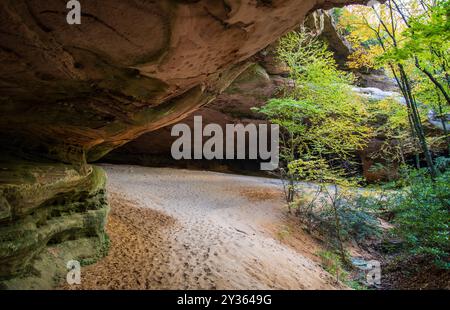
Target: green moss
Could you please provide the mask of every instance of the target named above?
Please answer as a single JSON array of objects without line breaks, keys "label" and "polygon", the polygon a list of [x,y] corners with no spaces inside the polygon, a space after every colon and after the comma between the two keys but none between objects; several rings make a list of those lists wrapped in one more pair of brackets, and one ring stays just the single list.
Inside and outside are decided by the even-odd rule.
[{"label": "green moss", "polygon": [[52,289],[65,283],[65,279],[68,271],[67,266],[67,262],[71,260],[78,260],[82,266],[88,263],[93,263],[107,254],[104,250],[108,248],[106,240],[103,242],[96,238],[80,238],[82,239],[70,240],[57,244],[50,245],[41,251],[36,257],[27,272],[17,277],[6,280],[0,281],[0,288],[5,289]]},{"label": "green moss", "polygon": [[270,82],[270,78],[265,69],[261,65],[257,64],[253,64],[234,80],[232,84],[226,89],[225,93],[230,94],[248,94],[253,92],[257,95],[260,91],[257,86],[260,84],[264,85]]},{"label": "green moss", "polygon": [[[94,245],[93,250],[81,257],[77,257],[87,262],[96,260],[106,255],[108,240],[104,229],[109,208],[107,203],[105,187],[106,177],[105,172],[97,167],[90,167],[85,175],[79,173],[70,166],[58,164],[39,165],[31,163],[10,165],[8,172],[14,177],[4,178],[10,182],[0,185],[0,197],[8,202],[12,210],[7,218],[3,218],[0,227],[0,278],[6,283],[12,283],[14,278],[33,277],[32,271],[38,263],[38,259],[46,250],[49,246],[54,247],[60,244],[87,238]],[[24,180],[18,177],[24,175],[20,170],[27,166],[26,171],[34,176],[34,179],[27,176]]]}]

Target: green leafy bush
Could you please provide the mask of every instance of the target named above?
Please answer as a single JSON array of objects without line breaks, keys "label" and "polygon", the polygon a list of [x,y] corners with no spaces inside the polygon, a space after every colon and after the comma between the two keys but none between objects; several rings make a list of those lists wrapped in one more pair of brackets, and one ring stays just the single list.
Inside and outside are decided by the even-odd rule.
[{"label": "green leafy bush", "polygon": [[[355,200],[343,202],[337,209],[337,213],[339,217],[339,220],[342,236],[346,241],[353,238],[358,241],[373,237],[378,237],[380,234],[379,221],[374,214],[371,213],[370,210],[363,205],[358,204],[359,198],[350,198]],[[332,214],[332,210],[326,208],[322,213],[323,219],[331,218]]]},{"label": "green leafy bush", "polygon": [[435,262],[438,267],[449,269],[450,267],[449,255],[450,251],[450,231],[449,227],[450,219],[450,169],[441,174],[433,181],[427,173],[423,170],[415,171],[411,171],[404,177],[409,185],[397,194],[396,204],[394,208],[396,215],[395,221],[397,225],[395,232],[404,239],[408,249],[412,254],[425,254],[430,256]]},{"label": "green leafy bush", "polygon": [[342,262],[339,255],[331,251],[322,251],[318,253],[318,254],[322,261],[322,265],[326,271],[336,277],[336,281],[346,280],[348,276],[348,272],[346,271]]},{"label": "green leafy bush", "polygon": [[[343,249],[342,242],[353,240],[360,242],[370,238],[379,237],[381,234],[380,223],[377,217],[377,209],[366,203],[363,194],[357,189],[349,187],[341,182],[340,186],[327,184],[318,184],[314,193],[308,194],[304,193],[294,202],[296,213],[305,225],[309,232],[316,231],[323,235],[333,248]],[[343,257],[346,255],[343,250]]]}]

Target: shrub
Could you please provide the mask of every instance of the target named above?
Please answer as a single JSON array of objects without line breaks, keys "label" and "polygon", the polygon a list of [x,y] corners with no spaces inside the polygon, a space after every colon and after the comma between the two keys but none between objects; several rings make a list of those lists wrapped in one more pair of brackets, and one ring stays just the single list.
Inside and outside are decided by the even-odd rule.
[{"label": "shrub", "polygon": [[322,251],[318,253],[318,254],[322,261],[322,265],[324,269],[335,277],[337,282],[344,280],[344,281],[348,278],[348,273],[345,269],[339,255],[331,251]]},{"label": "shrub", "polygon": [[430,256],[434,261],[438,267],[450,269],[449,255],[450,249],[450,244],[449,239],[450,233],[449,229],[450,217],[450,169],[441,174],[433,181],[423,168],[422,170],[411,171],[405,176],[408,186],[398,193],[394,210],[396,214],[395,222],[397,225],[395,229],[396,233],[403,238],[410,253],[415,254],[424,254]]},{"label": "shrub", "polygon": [[[380,234],[379,221],[376,217],[365,205],[359,204],[359,197],[350,197],[351,200],[341,204],[337,209],[342,235],[345,240],[353,238],[359,241],[372,237],[378,237]],[[326,208],[323,212],[323,218],[332,218],[331,214],[332,210]]]},{"label": "shrub", "polygon": [[379,237],[381,232],[380,225],[373,208],[369,207],[363,200],[363,194],[358,189],[350,188],[341,182],[341,185],[318,184],[314,193],[301,195],[295,202],[296,206],[296,213],[300,219],[306,226],[309,232],[317,231],[326,237],[332,247],[338,249],[344,262],[348,260],[343,246],[343,242],[351,240],[355,240],[359,242],[372,237]]}]

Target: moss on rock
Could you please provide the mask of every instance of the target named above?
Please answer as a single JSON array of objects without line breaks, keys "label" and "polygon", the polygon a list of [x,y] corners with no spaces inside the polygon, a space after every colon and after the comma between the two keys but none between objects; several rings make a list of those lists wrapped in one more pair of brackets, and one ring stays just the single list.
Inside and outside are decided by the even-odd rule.
[{"label": "moss on rock", "polygon": [[[22,163],[11,164],[0,172],[0,200],[1,204],[0,233],[0,279],[5,287],[17,287],[11,283],[19,283],[17,279],[32,278],[43,273],[53,272],[55,277],[59,277],[67,262],[60,260],[61,256],[86,262],[93,261],[106,254],[105,249],[108,241],[104,228],[108,211],[105,187],[105,173],[101,168],[88,166],[85,173],[80,173],[71,166],[60,164],[47,164]],[[54,258],[46,252],[51,247],[58,248],[60,252],[68,251]],[[77,240],[83,240],[90,245],[84,249],[79,249]],[[53,265],[49,270],[42,270],[43,266]],[[43,281],[30,281],[36,285]],[[43,286],[52,284],[47,283]]]}]

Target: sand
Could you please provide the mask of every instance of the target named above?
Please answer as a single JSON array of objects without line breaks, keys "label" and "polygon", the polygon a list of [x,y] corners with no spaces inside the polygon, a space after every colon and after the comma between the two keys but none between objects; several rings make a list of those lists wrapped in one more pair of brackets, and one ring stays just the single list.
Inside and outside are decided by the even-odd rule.
[{"label": "sand", "polygon": [[[320,265],[315,254],[320,248],[311,238],[297,229],[292,231],[287,220],[279,181],[273,179],[200,171],[132,166],[103,165],[108,174],[111,209],[107,229],[112,242],[109,255],[95,264],[82,268],[82,285],[62,287],[66,289],[338,289],[342,288]],[[283,242],[282,231],[287,231],[289,243]]]}]

